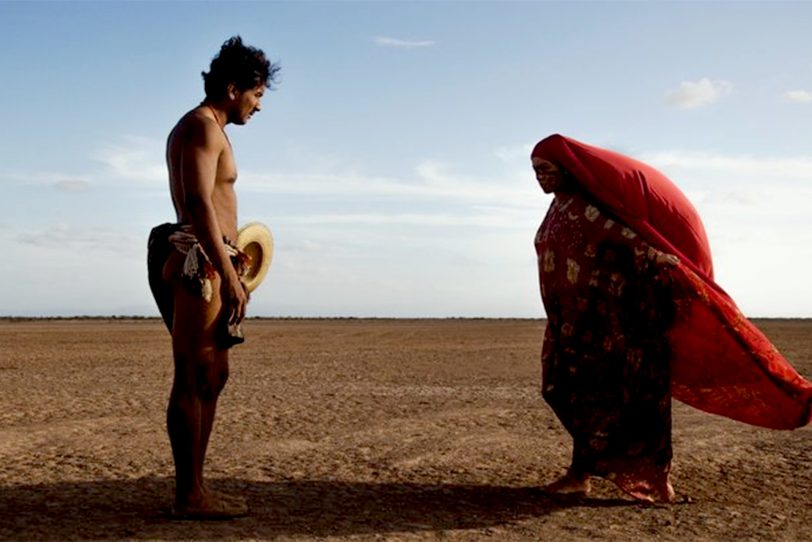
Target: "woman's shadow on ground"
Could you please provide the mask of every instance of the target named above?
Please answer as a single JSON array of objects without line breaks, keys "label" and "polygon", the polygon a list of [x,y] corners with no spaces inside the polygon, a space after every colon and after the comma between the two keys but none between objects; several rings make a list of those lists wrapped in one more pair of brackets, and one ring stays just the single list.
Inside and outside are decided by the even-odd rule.
[{"label": "woman's shadow on ground", "polygon": [[251,507],[251,516],[235,520],[214,522],[178,521],[169,517],[172,479],[149,477],[138,479],[88,482],[70,482],[0,488],[0,540],[44,540],[141,538],[178,540],[183,539],[271,538],[281,536],[331,536],[493,528],[526,518],[543,516],[562,508],[630,505],[629,501],[549,497],[536,488],[481,485],[385,483],[361,483],[338,481],[289,481],[267,482],[226,479],[212,480],[213,488],[245,495]]}]

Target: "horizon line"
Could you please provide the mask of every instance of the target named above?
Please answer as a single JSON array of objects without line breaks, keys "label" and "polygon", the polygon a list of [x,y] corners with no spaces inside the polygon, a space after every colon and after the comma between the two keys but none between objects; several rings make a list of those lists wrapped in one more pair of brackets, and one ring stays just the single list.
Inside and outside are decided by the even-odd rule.
[{"label": "horizon line", "polygon": [[[246,316],[245,321],[250,320],[501,320],[524,321],[547,321],[547,316],[533,317],[511,316]],[[58,320],[152,320],[161,321],[161,317],[156,315],[147,316],[139,315],[68,315],[36,316],[0,315],[0,322],[17,321]],[[747,316],[747,320],[784,320],[789,321],[812,320],[811,316],[757,316],[751,317]]]}]

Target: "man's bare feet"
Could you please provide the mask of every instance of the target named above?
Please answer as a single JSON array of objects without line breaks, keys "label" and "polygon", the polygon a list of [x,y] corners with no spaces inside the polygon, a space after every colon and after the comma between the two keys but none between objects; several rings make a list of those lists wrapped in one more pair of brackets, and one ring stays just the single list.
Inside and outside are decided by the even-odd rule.
[{"label": "man's bare feet", "polygon": [[207,489],[202,491],[197,495],[188,499],[184,502],[178,501],[172,509],[172,516],[177,519],[214,520],[224,520],[247,516],[249,511],[246,500],[242,496],[231,495]]},{"label": "man's bare feet", "polygon": [[567,474],[543,488],[544,493],[557,494],[572,494],[587,495],[591,490],[590,480],[588,475],[577,475],[568,471]]}]

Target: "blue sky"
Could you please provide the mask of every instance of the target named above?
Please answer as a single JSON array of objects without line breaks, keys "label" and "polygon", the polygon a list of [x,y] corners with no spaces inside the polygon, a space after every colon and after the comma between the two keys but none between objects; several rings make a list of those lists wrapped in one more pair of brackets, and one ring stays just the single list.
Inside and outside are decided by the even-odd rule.
[{"label": "blue sky", "polygon": [[226,37],[238,34],[282,64],[281,83],[247,127],[228,127],[239,167],[240,221],[264,221],[274,232],[277,250],[267,280],[253,296],[249,314],[267,316],[428,316],[543,317],[532,240],[551,200],[538,189],[528,161],[531,147],[553,131],[630,154],[663,170],[688,194],[702,215],[712,243],[718,280],[749,316],[812,316],[812,214],[812,39],[812,2],[481,2],[0,2],[0,32],[7,44],[0,52],[0,112],[6,128],[0,131],[0,247],[6,262],[0,269],[0,315],[157,314],[146,283],[145,240],[152,225],[173,220],[163,159],[164,138],[179,117],[203,98],[201,74]]}]

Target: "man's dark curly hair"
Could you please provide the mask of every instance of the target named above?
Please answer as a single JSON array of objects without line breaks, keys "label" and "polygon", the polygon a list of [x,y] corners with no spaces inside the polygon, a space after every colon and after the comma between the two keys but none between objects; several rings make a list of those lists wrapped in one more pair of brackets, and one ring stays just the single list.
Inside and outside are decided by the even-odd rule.
[{"label": "man's dark curly hair", "polygon": [[250,46],[244,45],[240,36],[233,36],[224,42],[218,54],[212,59],[209,72],[202,72],[206,97],[212,100],[220,100],[225,96],[229,84],[234,84],[238,90],[243,91],[254,88],[262,84],[269,89],[276,82],[280,66],[269,61],[262,50]]}]

